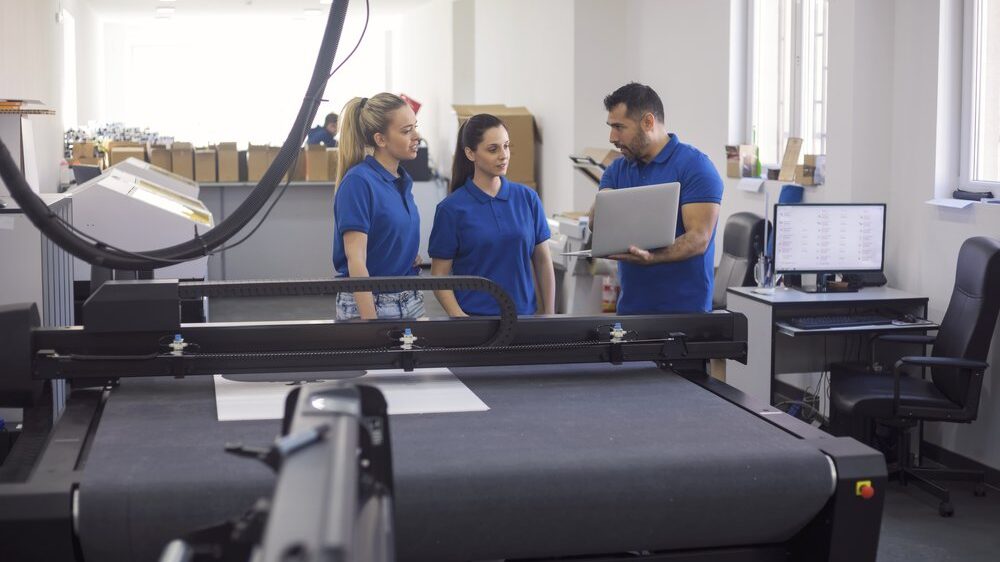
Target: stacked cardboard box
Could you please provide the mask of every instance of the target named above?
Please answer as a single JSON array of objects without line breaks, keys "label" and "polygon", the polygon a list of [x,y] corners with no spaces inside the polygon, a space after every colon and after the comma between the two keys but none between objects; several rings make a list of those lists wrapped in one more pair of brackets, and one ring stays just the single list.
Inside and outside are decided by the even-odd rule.
[{"label": "stacked cardboard box", "polygon": [[498,103],[488,105],[453,105],[460,126],[472,116],[481,113],[491,114],[501,119],[504,123],[509,133],[511,146],[511,153],[507,176],[509,180],[527,185],[538,190],[535,167],[537,144],[541,142],[533,115],[525,107],[509,107]]},{"label": "stacked cardboard box", "polygon": [[213,148],[199,148],[194,151],[194,179],[198,182],[217,182],[217,173],[216,150]]},{"label": "stacked cardboard box", "polygon": [[176,174],[189,179],[194,179],[194,149],[192,143],[180,142],[174,142],[171,146],[171,170]]},{"label": "stacked cardboard box", "polygon": [[329,174],[330,170],[328,149],[322,145],[309,145],[305,150],[305,165],[306,163],[305,177],[306,181],[329,181],[332,179]]},{"label": "stacked cardboard box", "polygon": [[[268,146],[267,163],[268,167],[276,160],[280,152],[281,148],[280,146]],[[288,181],[288,172],[282,177],[281,181],[282,183]]]},{"label": "stacked cardboard box", "polygon": [[756,155],[756,148],[752,145],[726,145],[727,161],[727,177],[734,178],[751,177],[755,177]]},{"label": "stacked cardboard box", "polygon": [[162,145],[153,145],[148,150],[149,160],[150,164],[169,172],[172,170],[172,160],[171,151]]},{"label": "stacked cardboard box", "polygon": [[247,151],[247,181],[254,182],[259,182],[270,164],[269,145],[256,145],[250,144]]},{"label": "stacked cardboard box", "polygon": [[72,152],[72,159],[74,163],[93,166],[103,166],[104,162],[103,158],[97,151],[97,144],[92,142],[74,142]]},{"label": "stacked cardboard box", "polygon": [[306,148],[300,148],[300,151],[297,159],[296,159],[294,171],[292,177],[292,181],[306,181],[307,175]]},{"label": "stacked cardboard box", "polygon": [[811,186],[822,185],[825,181],[825,155],[817,155],[807,154],[803,156],[805,164],[797,166],[796,171],[796,181],[804,186]]},{"label": "stacked cardboard box", "polygon": [[237,145],[235,142],[222,142],[217,147],[217,178],[219,182],[235,182],[239,181],[239,169]]},{"label": "stacked cardboard box", "polygon": [[335,182],[339,164],[339,153],[337,148],[327,148],[328,177],[330,182]]},{"label": "stacked cardboard box", "polygon": [[112,166],[125,160],[131,157],[146,161],[146,153],[144,145],[138,143],[128,142],[114,141],[109,143],[108,148],[108,165]]}]

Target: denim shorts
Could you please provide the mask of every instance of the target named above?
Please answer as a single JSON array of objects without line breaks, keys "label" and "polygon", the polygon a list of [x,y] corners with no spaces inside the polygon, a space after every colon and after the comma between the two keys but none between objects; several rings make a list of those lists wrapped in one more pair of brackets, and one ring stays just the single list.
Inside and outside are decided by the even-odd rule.
[{"label": "denim shorts", "polygon": [[[424,297],[420,291],[405,291],[398,293],[377,293],[373,294],[378,319],[411,318],[417,318],[425,315]],[[336,305],[336,320],[346,320],[360,317],[354,294],[349,292],[342,292],[337,294]]]}]

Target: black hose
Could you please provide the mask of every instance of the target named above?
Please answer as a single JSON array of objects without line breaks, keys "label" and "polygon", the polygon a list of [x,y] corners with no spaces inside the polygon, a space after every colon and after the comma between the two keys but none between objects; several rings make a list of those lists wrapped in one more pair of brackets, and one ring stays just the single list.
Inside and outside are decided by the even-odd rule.
[{"label": "black hose", "polygon": [[162,249],[125,253],[87,242],[69,229],[30,188],[6,146],[0,140],[0,176],[14,199],[29,219],[42,233],[71,254],[95,266],[127,270],[150,270],[174,265],[179,261],[198,258],[207,254],[223,244],[244,228],[267,202],[296,157],[309,124],[313,122],[328,81],[343,27],[349,0],[335,0],[330,10],[321,45],[307,92],[291,129],[275,160],[246,200],[221,223],[198,238]]}]

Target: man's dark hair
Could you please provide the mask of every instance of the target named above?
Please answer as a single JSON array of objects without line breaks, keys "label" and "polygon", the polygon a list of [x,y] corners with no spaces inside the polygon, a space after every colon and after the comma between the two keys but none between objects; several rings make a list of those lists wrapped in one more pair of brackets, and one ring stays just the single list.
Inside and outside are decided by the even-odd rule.
[{"label": "man's dark hair", "polygon": [[664,111],[662,101],[656,92],[650,86],[634,82],[630,82],[611,93],[604,98],[604,105],[607,111],[610,111],[619,104],[625,104],[628,117],[639,122],[645,113],[652,113],[655,119],[660,123],[664,123]]},{"label": "man's dark hair", "polygon": [[339,119],[338,114],[334,113],[330,113],[325,117],[324,127],[333,124],[337,124]]}]

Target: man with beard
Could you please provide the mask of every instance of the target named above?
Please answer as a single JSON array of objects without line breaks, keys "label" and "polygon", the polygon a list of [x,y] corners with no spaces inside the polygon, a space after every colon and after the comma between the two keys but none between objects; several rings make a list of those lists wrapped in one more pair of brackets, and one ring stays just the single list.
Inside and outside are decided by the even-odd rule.
[{"label": "man with beard", "polygon": [[[706,155],[692,146],[683,143],[665,128],[663,104],[656,92],[648,86],[632,82],[620,88],[603,99],[611,130],[609,140],[624,154],[604,171],[600,185],[602,189],[616,189],[676,182],[681,183],[676,239],[671,246],[650,251],[632,246],[627,254],[608,256],[618,261],[621,292],[617,307],[618,314],[636,314],[702,312],[710,311],[712,302],[715,234],[723,188],[721,177]],[[591,228],[614,228],[616,225],[595,225],[591,208]]]}]

